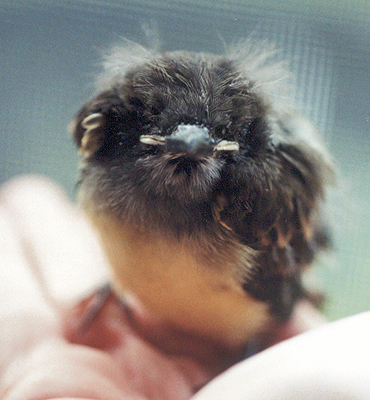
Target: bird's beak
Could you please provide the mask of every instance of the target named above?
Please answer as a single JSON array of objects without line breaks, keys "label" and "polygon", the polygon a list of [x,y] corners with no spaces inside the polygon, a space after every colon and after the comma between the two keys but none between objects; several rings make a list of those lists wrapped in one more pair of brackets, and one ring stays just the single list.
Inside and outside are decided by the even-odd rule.
[{"label": "bird's beak", "polygon": [[177,127],[172,134],[168,136],[150,135],[143,135],[139,138],[141,142],[148,145],[159,146],[165,146],[167,151],[172,153],[184,155],[191,158],[198,158],[210,155],[217,152],[234,152],[239,150],[239,144],[235,142],[223,140],[219,141],[214,140],[210,135],[208,129],[204,127],[196,125],[188,125],[182,124]]},{"label": "bird's beak", "polygon": [[173,133],[166,138],[167,150],[172,153],[177,153],[184,154],[192,158],[202,156],[206,156],[212,153],[215,143],[210,136],[207,128],[194,125],[179,125]]}]

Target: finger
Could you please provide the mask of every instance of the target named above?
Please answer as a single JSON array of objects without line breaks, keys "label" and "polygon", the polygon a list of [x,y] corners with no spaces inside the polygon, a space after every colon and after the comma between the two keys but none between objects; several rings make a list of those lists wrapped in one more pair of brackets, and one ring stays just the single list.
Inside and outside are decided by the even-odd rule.
[{"label": "finger", "polygon": [[60,302],[68,300],[73,301],[89,292],[96,286],[108,279],[108,272],[106,261],[96,236],[86,220],[76,207],[72,206],[68,201],[66,197],[56,185],[45,178],[35,177],[23,177],[12,181],[3,188],[0,194],[0,201],[12,217],[12,222],[16,228],[24,249],[25,254],[45,293]]},{"label": "finger", "polygon": [[321,327],[281,343],[265,351],[234,367],[224,374],[217,378],[195,396],[194,400],[219,400],[229,398],[236,400],[248,399],[250,400],[307,399],[368,399],[370,391],[370,372],[368,366],[370,355],[369,337],[370,327],[370,312],[325,325]]},{"label": "finger", "polygon": [[114,400],[126,399],[131,400],[138,400],[143,399],[140,395],[134,396],[128,377],[118,368],[112,357],[102,352],[83,346],[73,346],[59,339],[45,341],[23,356],[17,363],[13,363],[3,374],[1,381],[0,398],[4,400],[27,400],[36,399],[43,400],[59,398],[84,398]]},{"label": "finger", "polygon": [[[157,387],[161,387],[160,391],[165,399],[165,393],[172,399],[174,393],[186,392],[189,396],[191,391],[203,386],[215,373],[198,362],[194,355],[196,350],[202,354],[206,351],[202,349],[203,344],[207,349],[211,346],[195,337],[187,337],[167,328],[151,318],[141,306],[139,302],[133,299],[125,304],[118,300],[114,293],[104,287],[94,295],[79,304],[69,313],[65,326],[65,337],[71,343],[80,344],[102,350],[113,355],[122,369],[131,371],[129,376],[135,376],[137,387],[155,391]],[[157,378],[158,374],[167,377],[165,381]]]},{"label": "finger", "polygon": [[32,345],[46,336],[51,336],[57,334],[59,327],[58,319],[55,313],[46,303],[40,291],[36,280],[30,269],[22,248],[19,242],[17,233],[7,211],[0,204],[0,350],[0,371],[2,371],[5,365],[22,353]]}]

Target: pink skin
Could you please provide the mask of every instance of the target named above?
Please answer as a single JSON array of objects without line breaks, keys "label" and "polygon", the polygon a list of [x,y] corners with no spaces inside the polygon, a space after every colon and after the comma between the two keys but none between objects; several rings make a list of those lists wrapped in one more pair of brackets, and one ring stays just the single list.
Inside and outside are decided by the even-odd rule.
[{"label": "pink skin", "polygon": [[[227,367],[226,359],[236,361],[241,349],[226,349],[199,338],[192,337],[160,323],[149,316],[134,297],[129,297],[124,309],[112,295],[87,330],[81,328],[82,320],[95,298],[87,295],[108,278],[105,260],[95,235],[83,216],[65,197],[53,183],[42,178],[28,177],[17,179],[4,186],[0,194],[0,396],[2,400],[86,399],[116,400],[121,399],[188,399],[201,387]],[[322,323],[322,319],[310,305],[301,303],[290,322],[283,326],[273,326],[274,335],[266,337],[263,347],[267,347]]]}]

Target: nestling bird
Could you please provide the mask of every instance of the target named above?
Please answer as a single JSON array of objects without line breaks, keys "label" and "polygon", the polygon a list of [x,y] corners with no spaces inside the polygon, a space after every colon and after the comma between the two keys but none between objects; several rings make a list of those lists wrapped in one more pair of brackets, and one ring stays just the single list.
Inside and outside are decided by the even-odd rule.
[{"label": "nestling bird", "polygon": [[73,132],[82,160],[79,200],[88,215],[98,229],[113,272],[113,290],[122,297],[126,292],[135,294],[153,315],[184,331],[227,345],[248,341],[273,319],[287,320],[298,300],[306,295],[301,282],[301,274],[312,262],[316,254],[327,242],[319,211],[325,187],[330,181],[333,173],[331,160],[309,123],[297,113],[281,106],[279,99],[268,96],[268,80],[263,77],[267,55],[246,50],[235,51],[225,55],[183,52],[154,53],[137,45],[126,45],[113,51],[107,59],[100,83],[101,91],[84,105],[73,121]]}]

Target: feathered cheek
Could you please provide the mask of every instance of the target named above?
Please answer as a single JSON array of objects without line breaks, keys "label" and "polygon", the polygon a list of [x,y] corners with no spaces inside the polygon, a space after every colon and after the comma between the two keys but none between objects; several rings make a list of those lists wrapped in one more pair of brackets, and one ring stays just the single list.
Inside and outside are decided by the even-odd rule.
[{"label": "feathered cheek", "polygon": [[203,201],[209,197],[220,178],[222,168],[224,164],[223,160],[210,157],[195,161],[179,155],[163,154],[136,160],[137,176],[136,183],[153,195],[178,198],[182,202],[187,203],[197,201]]}]

